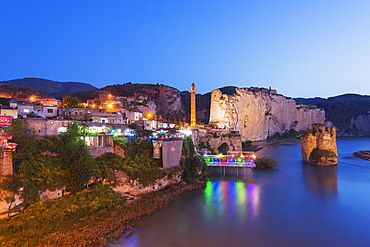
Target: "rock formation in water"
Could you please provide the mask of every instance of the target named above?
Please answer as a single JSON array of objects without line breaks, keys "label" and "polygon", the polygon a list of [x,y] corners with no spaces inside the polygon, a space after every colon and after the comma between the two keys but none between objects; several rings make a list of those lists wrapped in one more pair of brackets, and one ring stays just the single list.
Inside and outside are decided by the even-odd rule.
[{"label": "rock formation in water", "polygon": [[301,144],[302,158],[304,162],[316,165],[328,166],[332,165],[336,165],[338,162],[338,153],[336,143],[336,127],[326,127],[321,124],[313,124],[311,130],[305,132],[301,139]]},{"label": "rock formation in water", "polygon": [[283,96],[276,93],[276,91],[262,88],[236,88],[234,93],[230,95],[222,93],[219,89],[213,90],[211,96],[210,119],[209,123],[215,127],[230,129],[239,132],[243,140],[265,140],[268,136],[272,136],[277,132],[282,133],[291,129],[298,131],[308,130],[313,123],[325,123],[325,111],[314,106],[310,106],[297,103],[295,100]]}]

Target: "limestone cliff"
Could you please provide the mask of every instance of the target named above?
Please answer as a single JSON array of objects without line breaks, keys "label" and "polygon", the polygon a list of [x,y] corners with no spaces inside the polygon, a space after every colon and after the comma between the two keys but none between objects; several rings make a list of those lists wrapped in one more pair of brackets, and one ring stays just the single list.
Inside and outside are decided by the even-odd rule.
[{"label": "limestone cliff", "polygon": [[296,103],[296,101],[278,94],[273,90],[253,88],[236,88],[234,94],[230,95],[224,94],[218,89],[214,90],[211,95],[210,124],[218,128],[224,128],[239,131],[243,140],[263,140],[277,132],[281,133],[287,130],[293,129],[297,131],[307,130],[314,123],[325,123],[325,111],[314,106],[310,106]]},{"label": "limestone cliff", "polygon": [[[356,117],[352,117],[351,120],[351,129],[353,134],[362,135],[366,135],[370,134],[370,114],[366,114],[368,115],[361,115]],[[356,133],[353,133],[354,132]]]},{"label": "limestone cliff", "polygon": [[320,124],[314,124],[311,129],[304,134],[301,139],[301,144],[302,158],[304,162],[317,165],[325,165],[323,166],[336,165],[338,162],[338,153],[336,143],[336,131],[335,127],[326,127]]}]

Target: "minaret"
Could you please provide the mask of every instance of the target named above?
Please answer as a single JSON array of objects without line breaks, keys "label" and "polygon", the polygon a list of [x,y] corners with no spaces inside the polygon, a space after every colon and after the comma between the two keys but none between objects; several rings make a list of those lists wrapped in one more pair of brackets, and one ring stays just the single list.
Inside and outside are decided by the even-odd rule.
[{"label": "minaret", "polygon": [[196,97],[195,92],[196,94],[195,88],[195,84],[193,83],[191,84],[190,99],[190,109],[191,113],[190,122],[190,126],[196,126]]}]

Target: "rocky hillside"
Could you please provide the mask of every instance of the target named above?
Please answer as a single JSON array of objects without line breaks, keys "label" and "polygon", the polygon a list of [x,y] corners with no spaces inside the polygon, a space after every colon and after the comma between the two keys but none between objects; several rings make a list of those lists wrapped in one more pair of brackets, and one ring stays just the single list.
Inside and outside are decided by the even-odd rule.
[{"label": "rocky hillside", "polygon": [[117,96],[146,96],[150,100],[154,102],[156,106],[156,112],[157,116],[164,118],[168,118],[173,120],[178,119],[185,120],[185,111],[181,101],[181,95],[179,90],[175,88],[168,86],[160,84],[137,84],[127,83],[125,84],[120,84],[108,86],[103,88],[98,91],[98,96],[99,100],[104,101],[109,99],[108,96],[110,94]]},{"label": "rocky hillside", "polygon": [[46,91],[38,90],[34,90],[23,86],[0,83],[0,98],[24,98],[28,97],[32,95],[41,97],[45,97],[47,94],[47,92]]},{"label": "rocky hillside", "polygon": [[65,95],[69,95],[75,92],[92,90],[96,90],[97,88],[91,85],[86,83],[76,82],[61,82],[44,79],[38,78],[25,78],[21,79],[18,79],[6,81],[0,81],[0,83],[4,84],[13,85],[17,85],[29,88],[35,90],[41,90],[46,92],[48,96],[60,98]]},{"label": "rocky hillside", "polygon": [[331,121],[337,128],[338,135],[370,135],[370,96],[367,96],[355,94],[346,94],[338,96],[332,97],[327,99],[321,98],[300,98],[294,99],[303,104],[314,104],[319,107],[325,110],[327,119]]},{"label": "rocky hillside", "polygon": [[234,94],[224,94],[218,89],[214,90],[211,95],[210,124],[218,128],[222,128],[231,129],[239,132],[244,140],[263,140],[277,132],[282,133],[290,130],[299,131],[308,130],[313,123],[325,123],[325,111],[314,106],[309,106],[300,104],[290,98],[277,94],[275,90],[252,88],[236,88]]}]

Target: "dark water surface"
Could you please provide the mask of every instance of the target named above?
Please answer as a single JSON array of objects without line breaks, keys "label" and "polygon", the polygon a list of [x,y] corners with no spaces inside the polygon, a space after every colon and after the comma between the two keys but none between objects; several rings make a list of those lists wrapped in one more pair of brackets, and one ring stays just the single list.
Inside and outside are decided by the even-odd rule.
[{"label": "dark water surface", "polygon": [[246,177],[230,179],[219,179],[207,182],[205,189],[191,192],[185,195],[165,208],[149,216],[144,217],[135,223],[136,228],[134,234],[125,239],[120,239],[112,246],[171,246],[175,247],[192,246],[275,246],[370,246],[370,162],[353,157],[352,152],[360,150],[370,150],[370,138],[340,138],[337,143],[339,154],[339,164],[335,167],[318,167],[301,163],[301,154],[299,141],[266,147],[256,153],[260,156],[267,156],[275,158],[280,163],[278,168],[262,170],[253,169],[248,172]]}]

